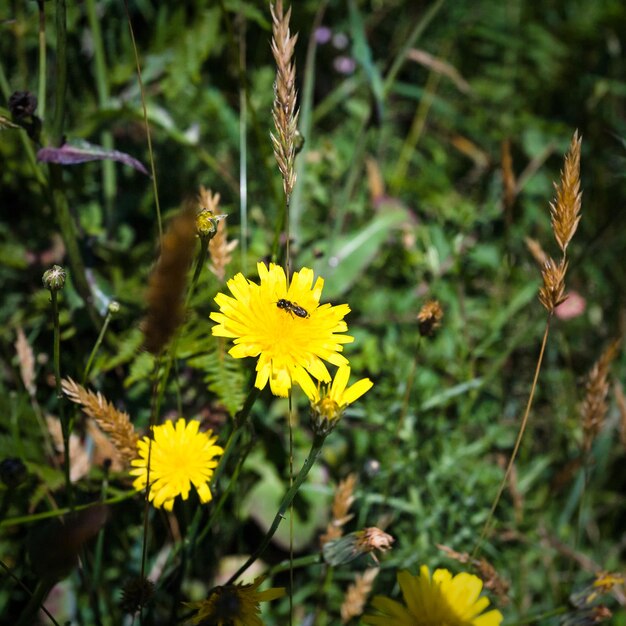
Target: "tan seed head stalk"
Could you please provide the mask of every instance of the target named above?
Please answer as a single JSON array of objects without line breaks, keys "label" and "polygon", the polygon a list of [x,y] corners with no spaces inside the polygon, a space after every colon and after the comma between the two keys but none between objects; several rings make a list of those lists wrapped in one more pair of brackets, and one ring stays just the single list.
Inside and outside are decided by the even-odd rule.
[{"label": "tan seed head stalk", "polygon": [[588,454],[594,440],[601,429],[608,409],[607,398],[609,387],[608,377],[610,365],[617,355],[621,341],[621,338],[612,342],[593,366],[589,373],[585,387],[585,397],[581,406],[581,411],[583,426],[583,454]]},{"label": "tan seed head stalk", "polygon": [[69,400],[82,406],[84,413],[95,421],[102,431],[106,433],[115,447],[123,458],[128,462],[137,456],[137,442],[139,438],[133,426],[127,413],[117,410],[100,392],[96,393],[88,390],[70,378],[62,380],[62,389]]},{"label": "tan seed head stalk", "polygon": [[282,0],[278,0],[275,4],[270,5],[272,17],[272,30],[273,34],[271,48],[277,67],[277,71],[274,86],[275,95],[272,113],[276,132],[271,134],[275,157],[283,180],[283,187],[288,203],[294,187],[296,178],[294,165],[296,148],[296,140],[298,113],[296,109],[295,64],[292,60],[297,39],[297,34],[291,37],[289,25],[291,13],[291,7],[285,14]]},{"label": "tan seed head stalk", "polygon": [[320,536],[320,543],[322,546],[332,540],[340,538],[343,533],[343,526],[354,516],[348,512],[354,500],[354,491],[357,481],[357,475],[352,473],[339,483],[333,499],[332,510],[332,519],[329,523],[325,533]]},{"label": "tan seed head stalk", "polygon": [[340,612],[343,624],[347,623],[352,619],[360,616],[363,612],[365,604],[372,589],[373,583],[379,571],[379,568],[368,568],[361,574],[355,575],[355,582],[348,587]]},{"label": "tan seed head stalk", "polygon": [[502,480],[472,555],[475,558],[490,527],[497,507],[505,487],[508,483],[523,437],[528,421],[546,347],[552,318],[556,307],[566,299],[565,280],[568,264],[566,251],[579,223],[581,215],[580,166],[581,140],[576,130],[573,136],[567,153],[566,153],[559,183],[555,185],[556,197],[550,204],[551,223],[554,235],[563,255],[558,262],[550,257],[543,259],[543,252],[540,246],[527,243],[536,259],[541,257],[543,284],[539,292],[539,300],[548,312],[542,342],[528,399],[511,455]]},{"label": "tan seed head stalk", "polygon": [[580,163],[581,139],[576,131],[573,136],[569,149],[565,157],[564,165],[559,184],[555,184],[556,198],[550,203],[552,228],[556,239],[564,256],[567,248],[577,228],[580,218],[582,192],[580,190]]}]

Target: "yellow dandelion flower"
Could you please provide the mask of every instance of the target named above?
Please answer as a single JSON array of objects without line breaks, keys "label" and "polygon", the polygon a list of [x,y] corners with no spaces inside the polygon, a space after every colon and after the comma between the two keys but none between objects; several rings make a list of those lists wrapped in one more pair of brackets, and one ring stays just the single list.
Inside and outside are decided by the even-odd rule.
[{"label": "yellow dandelion flower", "polygon": [[[213,499],[208,483],[218,462],[214,458],[223,454],[223,449],[215,444],[217,437],[212,436],[212,431],[198,432],[200,422],[193,420],[187,422],[181,417],[175,425],[170,421],[153,428],[154,436],[150,453],[150,484],[149,500],[158,508],[162,507],[169,511],[173,509],[174,499],[179,495],[186,501],[193,483],[203,504]],[[137,443],[139,458],[130,462],[135,468],[129,472],[136,477],[133,483],[134,489],[141,490],[146,487],[150,439],[146,436]]]},{"label": "yellow dandelion flower", "polygon": [[354,402],[368,391],[374,385],[369,378],[361,379],[346,389],[349,380],[351,368],[347,365],[342,365],[338,369],[331,384],[316,385],[312,383],[302,386],[311,403],[311,414],[314,430],[321,433],[326,433],[333,429],[348,405]]},{"label": "yellow dandelion flower", "polygon": [[209,316],[218,324],[211,329],[214,335],[234,339],[234,346],[229,352],[234,358],[257,357],[255,386],[261,390],[269,383],[273,395],[286,397],[294,381],[306,389],[314,386],[311,376],[322,382],[329,382],[331,378],[324,361],[340,367],[349,363],[341,353],[343,344],[353,342],[353,337],[342,334],[348,330],[343,319],[350,309],[347,304],[335,306],[319,303],[324,282],[320,276],[314,281],[313,269],[304,268],[294,273],[289,285],[284,271],[279,265],[258,263],[257,267],[260,279],[260,285],[250,281],[240,273],[228,281],[227,285],[233,297],[220,293],[214,298],[221,310]]},{"label": "yellow dandelion flower", "polygon": [[483,585],[482,580],[473,574],[461,573],[454,576],[446,569],[436,569],[431,579],[428,566],[422,566],[419,575],[412,576],[408,571],[399,572],[397,576],[404,600],[405,605],[383,596],[376,596],[371,604],[381,613],[377,615],[366,615],[363,619],[365,624],[378,626],[499,626],[503,618],[499,610],[492,610],[483,614],[484,609],[489,605],[489,599],[480,595]]},{"label": "yellow dandelion flower", "polygon": [[258,587],[264,580],[263,576],[256,579],[253,583],[221,586],[213,589],[206,600],[185,604],[192,609],[197,610],[197,614],[191,619],[191,624],[209,624],[215,626],[264,626],[259,616],[260,610],[260,602],[273,600],[283,596],[285,592],[285,588],[271,588],[264,591],[258,591]]}]

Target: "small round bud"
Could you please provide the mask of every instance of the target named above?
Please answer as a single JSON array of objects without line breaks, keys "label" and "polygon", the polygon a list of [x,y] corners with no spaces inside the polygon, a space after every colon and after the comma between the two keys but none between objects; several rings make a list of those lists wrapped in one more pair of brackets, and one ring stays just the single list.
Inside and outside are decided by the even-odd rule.
[{"label": "small round bud", "polygon": [[65,270],[60,265],[55,265],[50,269],[43,273],[43,283],[45,287],[51,291],[58,291],[64,287],[66,276]]},{"label": "small round bud", "polygon": [[27,91],[15,91],[9,98],[8,103],[8,107],[14,119],[21,119],[26,117],[30,117],[34,114],[38,104],[36,96]]},{"label": "small round bud", "polygon": [[196,232],[200,238],[210,240],[217,234],[219,222],[227,216],[225,214],[217,215],[211,210],[206,208],[202,208],[196,217]]},{"label": "small round bud", "polygon": [[111,301],[108,306],[108,309],[109,313],[114,314],[118,313],[120,309],[120,304],[116,301]]},{"label": "small round bud", "polygon": [[0,461],[0,480],[9,488],[15,488],[21,484],[25,479],[27,475],[27,469],[22,460],[16,457],[9,457]]}]

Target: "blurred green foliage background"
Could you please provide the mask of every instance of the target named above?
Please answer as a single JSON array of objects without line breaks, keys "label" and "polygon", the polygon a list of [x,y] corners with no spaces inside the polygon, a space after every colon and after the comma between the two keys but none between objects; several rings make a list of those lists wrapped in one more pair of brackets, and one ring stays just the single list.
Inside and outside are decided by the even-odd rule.
[{"label": "blurred green foliage background", "polygon": [[[529,236],[555,255],[548,204],[574,129],[582,135],[583,218],[569,253],[568,288],[585,299],[578,316],[554,321],[529,427],[511,488],[506,491],[484,553],[510,585],[510,604],[501,608],[511,623],[560,605],[593,568],[619,570],[624,568],[624,448],[619,439],[619,413],[613,401],[585,485],[579,459],[584,376],[610,339],[624,333],[626,233],[626,86],[624,70],[626,7],[620,0],[493,0],[432,2],[397,0],[302,1],[294,3],[291,27],[299,36],[296,57],[303,148],[297,159],[298,180],[290,215],[293,267],[310,266],[325,278],[324,299],[350,303],[349,327],[356,340],[347,350],[355,377],[371,376],[376,386],[345,418],[326,445],[322,465],[296,506],[303,523],[296,527],[298,553],[313,552],[337,481],[351,471],[359,474],[354,528],[384,523],[396,540],[374,588],[392,593],[395,569],[427,563],[457,568],[435,545],[471,552],[486,518],[509,455],[529,391],[546,315],[536,299],[541,275],[524,241]],[[267,3],[231,0],[180,3],[135,0],[129,9],[140,55],[161,207],[166,218],[203,185],[220,193],[231,237],[241,240],[226,278],[240,271],[253,275],[256,261],[275,254],[283,192],[269,142],[275,69],[270,50],[271,22]],[[63,476],[46,461],[36,415],[57,412],[51,365],[52,330],[48,295],[40,276],[54,262],[68,262],[45,182],[47,169],[28,160],[28,150],[51,144],[56,82],[54,4],[45,2],[47,57],[44,88],[38,49],[39,3],[9,0],[0,7],[0,116],[9,121],[8,99],[15,90],[39,94],[40,144],[5,124],[0,133],[0,457],[21,456],[31,477],[2,509],[6,518],[46,510]],[[140,350],[143,296],[158,237],[151,180],[128,166],[100,161],[63,167],[65,193],[99,315],[113,299],[121,304],[90,373],[89,384],[130,412],[138,428],[147,425],[153,358]],[[68,2],[68,84],[64,135],[121,151],[149,164],[134,57],[123,3],[111,0]],[[287,481],[286,403],[264,395],[254,411],[255,443],[226,514],[238,521],[219,527],[194,560],[190,580],[210,587],[224,556],[251,551]],[[205,270],[178,348],[179,369],[165,395],[165,409],[176,412],[178,390],[186,417],[201,416],[218,432],[244,400],[249,376],[245,363],[230,361],[211,337],[209,314],[223,284]],[[116,504],[109,522],[103,574],[103,605],[113,607],[123,579],[136,571],[140,556],[142,502]],[[90,317],[71,274],[62,299],[62,374],[79,379],[100,328]],[[301,623],[316,612],[333,624],[355,567],[336,570],[332,583],[322,588],[317,567],[296,571],[296,597]],[[0,552],[19,577],[34,582],[24,545],[28,524],[2,529]],[[419,343],[415,316],[427,298],[438,298],[446,314],[436,338]],[[23,389],[14,344],[21,327],[37,356],[35,395]],[[10,615],[25,599],[13,580],[0,581],[0,613]],[[78,490],[83,501],[96,498],[103,472],[95,465]],[[168,600],[153,605],[150,623],[167,623]],[[513,194],[507,198],[502,156],[512,158]],[[272,606],[266,623],[285,623],[286,601]],[[94,623],[85,594],[76,594],[84,623]],[[266,557],[270,563],[286,558],[285,537]],[[297,452],[307,449],[306,423],[294,432]],[[613,366],[614,381],[624,380],[624,358]],[[156,516],[154,546],[167,540]],[[114,607],[104,623],[123,623]],[[188,523],[188,510],[180,511],[182,528]],[[623,610],[613,623],[626,624]]]}]

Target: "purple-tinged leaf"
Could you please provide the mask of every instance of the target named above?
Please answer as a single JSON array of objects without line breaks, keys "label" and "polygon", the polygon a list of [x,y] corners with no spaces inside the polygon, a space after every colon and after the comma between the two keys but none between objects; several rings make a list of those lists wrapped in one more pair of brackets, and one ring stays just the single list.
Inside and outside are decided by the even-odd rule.
[{"label": "purple-tinged leaf", "polygon": [[90,161],[111,160],[119,162],[130,166],[149,177],[149,173],[143,164],[138,160],[123,152],[115,150],[109,150],[97,145],[91,144],[85,141],[78,140],[71,143],[66,143],[59,148],[49,147],[40,149],[37,154],[37,159],[42,162],[58,163],[64,165],[73,165]]}]

